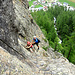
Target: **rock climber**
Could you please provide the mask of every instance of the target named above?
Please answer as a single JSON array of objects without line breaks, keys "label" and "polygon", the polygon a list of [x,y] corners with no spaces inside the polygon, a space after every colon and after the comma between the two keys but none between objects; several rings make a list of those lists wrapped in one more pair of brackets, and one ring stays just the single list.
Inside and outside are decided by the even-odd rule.
[{"label": "rock climber", "polygon": [[32,42],[31,41],[32,45],[36,44],[38,48],[39,51],[39,45],[37,44],[41,41],[35,36],[34,35]]},{"label": "rock climber", "polygon": [[[27,41],[27,45],[25,46],[26,49],[29,49],[31,51],[31,53],[33,53],[34,49],[33,49],[33,46],[32,43],[30,41]],[[30,48],[32,48],[32,50]],[[33,50],[33,51],[32,51]]]}]

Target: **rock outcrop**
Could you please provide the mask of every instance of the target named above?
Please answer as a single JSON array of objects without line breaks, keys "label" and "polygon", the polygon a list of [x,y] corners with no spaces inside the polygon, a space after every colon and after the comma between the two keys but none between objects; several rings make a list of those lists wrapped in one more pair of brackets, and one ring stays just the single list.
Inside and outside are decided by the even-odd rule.
[{"label": "rock outcrop", "polygon": [[[48,41],[45,41],[46,39],[43,34],[39,27],[38,26],[33,19],[29,11],[28,10],[29,6],[27,0],[0,0],[0,75],[75,75],[75,65],[74,65],[71,63],[59,53],[57,52],[53,52],[53,49],[51,48],[48,49],[48,51],[43,50],[42,46],[43,47],[47,47],[48,45]],[[34,35],[36,35],[41,41],[39,45],[40,45],[40,48],[38,52],[37,53],[37,48],[35,45],[35,52],[32,53],[26,49],[25,48],[24,46],[26,45],[27,41],[32,41]]]},{"label": "rock outcrop", "polygon": [[27,64],[29,63],[23,62],[25,63],[21,62],[18,58],[17,60],[17,57],[12,55],[6,51],[6,50],[1,47],[0,48],[0,75],[32,75],[33,73],[31,67]]},{"label": "rock outcrop", "polygon": [[[9,46],[13,48],[13,46],[14,46],[18,44],[18,40],[17,40],[19,38],[17,37],[18,34],[17,34],[17,28],[15,27],[15,25],[14,25],[14,19],[16,18],[14,17],[14,11],[13,11],[13,3],[12,3],[12,0],[4,0],[4,1],[0,0],[0,44],[4,48],[8,50],[10,50],[8,46]],[[9,45],[7,46],[7,45]]]}]

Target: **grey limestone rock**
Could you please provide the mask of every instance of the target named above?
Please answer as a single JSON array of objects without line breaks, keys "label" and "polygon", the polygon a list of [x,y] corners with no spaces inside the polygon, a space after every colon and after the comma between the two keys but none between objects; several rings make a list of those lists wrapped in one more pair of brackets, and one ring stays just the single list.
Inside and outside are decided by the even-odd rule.
[{"label": "grey limestone rock", "polygon": [[[0,0],[0,75],[75,75],[75,65],[71,63],[69,63],[69,61],[59,53],[57,52],[53,52],[53,50],[54,49],[50,48],[46,51],[41,48],[44,46],[49,46],[48,41],[46,42],[43,40],[46,39],[43,34],[39,27],[34,21],[34,20],[31,15],[28,9],[28,4],[27,0]],[[32,41],[34,35],[35,35],[43,42],[39,43],[39,47],[40,47],[38,52],[36,51],[34,52],[32,53],[25,48],[25,46],[27,43],[27,41]],[[37,47],[35,44],[35,51],[37,48]],[[37,61],[39,62],[36,62]]]}]

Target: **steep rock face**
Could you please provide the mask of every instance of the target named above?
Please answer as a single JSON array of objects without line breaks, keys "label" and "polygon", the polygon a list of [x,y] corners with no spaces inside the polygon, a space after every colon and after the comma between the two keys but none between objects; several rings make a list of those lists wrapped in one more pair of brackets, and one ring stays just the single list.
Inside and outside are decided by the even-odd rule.
[{"label": "steep rock face", "polygon": [[[3,0],[1,0],[0,5],[0,46],[1,46],[7,50],[12,54],[18,55],[19,54],[23,56],[23,57],[27,56],[24,54],[24,51],[20,45],[19,46],[18,39],[20,34],[20,37],[24,38],[23,39],[31,41],[34,35],[41,36],[39,37],[41,41],[42,38],[45,38],[42,33],[40,29],[36,24],[37,23],[34,23],[32,18],[30,14],[29,13],[28,8],[28,4],[26,0],[12,0],[14,1],[10,0],[12,1],[8,0],[1,1]],[[27,41],[24,43],[25,46]],[[46,45],[48,45],[47,43]]]},{"label": "steep rock face", "polygon": [[[38,26],[34,21],[28,10],[28,5],[26,0],[13,0],[13,2],[10,0],[3,0],[5,1],[0,0],[0,22],[1,20],[0,25],[0,46],[3,46],[1,47],[0,48],[0,75],[75,75],[75,65],[74,65],[71,63],[59,53],[58,52],[54,52],[51,50],[54,50],[50,48],[49,47],[48,52],[47,52],[42,49],[43,46],[48,46],[48,42],[45,42],[45,38],[43,34]],[[37,48],[35,45],[35,51],[34,53],[30,53],[29,51],[24,48],[24,45],[25,47],[27,41],[32,41],[34,35],[36,35],[41,41],[39,45],[40,45],[40,49],[37,53]],[[13,54],[17,56],[10,55]],[[4,48],[6,49],[3,49]]]},{"label": "steep rock face", "polygon": [[[23,56],[30,57],[32,55],[28,53],[27,55],[27,50],[23,46],[25,46],[26,45],[27,41],[30,41],[31,42],[33,38],[34,35],[36,35],[41,40],[40,46],[42,48],[43,46],[48,46],[48,41],[47,42],[44,41],[44,39],[46,39],[43,34],[42,31],[40,29],[37,24],[35,23],[29,11],[28,10],[25,6],[24,4],[25,2],[23,0],[20,1],[19,0],[13,0],[14,12],[15,12],[15,16],[16,18],[14,23],[15,23],[16,27],[18,27],[18,35],[20,36],[18,37],[18,43],[20,46],[22,48],[20,52],[22,53]],[[43,50],[40,51],[41,54],[43,52]],[[36,49],[38,48],[35,45]],[[25,53],[25,55],[23,53]],[[30,56],[28,56],[29,54]],[[24,45],[22,46],[22,45]],[[22,51],[22,52],[21,51]]]},{"label": "steep rock face", "polygon": [[24,40],[28,40],[31,41],[32,40],[34,35],[35,35],[41,40],[43,41],[42,42],[46,45],[48,45],[47,41],[45,44],[45,41],[42,39],[45,39],[44,35],[43,34],[38,26],[34,21],[29,11],[27,11],[29,10],[24,8],[24,3],[23,5],[24,1],[22,4],[19,0],[14,1],[16,0],[13,0],[14,8],[16,16],[16,20],[15,23],[17,23],[19,28],[19,35],[24,38],[26,39]]},{"label": "steep rock face", "polygon": [[4,49],[1,47],[0,48],[0,75],[32,75],[33,73],[31,68],[25,61],[24,63],[22,62],[14,56],[10,54]]},{"label": "steep rock face", "polygon": [[26,58],[28,59],[22,60],[21,61],[14,56],[13,56],[10,54],[4,49],[0,47],[0,75],[75,75],[75,65],[72,64],[68,62],[69,61],[62,56],[58,57],[57,55],[56,58],[52,58],[48,56],[43,56],[45,55],[41,56],[39,52],[37,52],[33,53],[30,59]]},{"label": "steep rock face", "polygon": [[[27,10],[29,9],[25,9],[25,7],[23,3],[24,2],[22,2],[18,0],[14,1],[16,0],[13,0],[14,9],[16,18],[15,23],[19,29],[18,33],[19,35],[18,41],[22,41],[20,43],[20,47],[22,43],[22,45],[26,45],[27,41],[30,41],[31,42],[33,38],[34,34],[35,35],[41,40],[40,47],[42,48],[44,46],[48,46],[48,42],[45,42],[44,39],[46,39],[43,34],[39,27],[38,26],[34,21],[29,11]],[[23,50],[23,49],[22,48],[22,50]],[[24,50],[25,50],[25,49],[24,48]]]},{"label": "steep rock face", "polygon": [[1,46],[6,49],[11,53],[13,48],[14,49],[17,47],[14,47],[18,45],[18,36],[17,32],[18,30],[14,23],[15,17],[14,16],[13,5],[12,0],[2,0],[4,1],[0,0],[1,1],[0,4],[0,46]]}]

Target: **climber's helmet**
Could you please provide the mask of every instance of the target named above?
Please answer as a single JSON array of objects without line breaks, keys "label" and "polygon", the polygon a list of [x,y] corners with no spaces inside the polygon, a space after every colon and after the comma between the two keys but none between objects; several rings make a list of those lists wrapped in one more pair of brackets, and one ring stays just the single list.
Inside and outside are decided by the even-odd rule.
[{"label": "climber's helmet", "polygon": [[33,36],[34,39],[36,39],[36,36]]},{"label": "climber's helmet", "polygon": [[30,44],[29,40],[28,42],[27,40],[27,44]]}]

